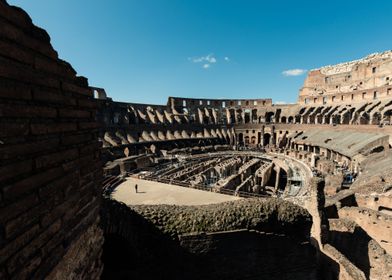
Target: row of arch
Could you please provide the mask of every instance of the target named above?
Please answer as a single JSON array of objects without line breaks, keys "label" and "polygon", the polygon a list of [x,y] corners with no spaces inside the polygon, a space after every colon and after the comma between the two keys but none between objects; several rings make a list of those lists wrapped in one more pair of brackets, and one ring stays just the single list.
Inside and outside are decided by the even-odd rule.
[{"label": "row of arch", "polygon": [[152,124],[178,124],[197,123],[206,125],[211,124],[240,124],[273,122],[277,112],[265,112],[261,113],[256,109],[244,109],[224,108],[221,111],[215,108],[199,107],[194,110],[183,108],[176,110],[174,107],[170,109],[162,106],[153,106],[141,107],[130,105],[123,107],[112,105],[114,106],[104,109],[101,117],[106,125],[129,125]]},{"label": "row of arch", "polygon": [[271,134],[272,133],[263,133],[259,132],[258,131],[257,136],[253,135],[249,136],[241,132],[239,133],[238,134],[238,144],[241,146],[247,146],[249,145],[254,146],[258,145],[263,146],[267,146],[276,143],[273,143],[273,138]]},{"label": "row of arch", "polygon": [[380,101],[376,103],[366,103],[356,107],[351,106],[350,104],[334,106],[306,107],[299,110],[299,114],[292,116],[281,116],[277,121],[280,123],[312,124],[370,124],[377,125],[386,123],[390,125],[392,118],[392,101],[386,101],[382,102]]},{"label": "row of arch", "polygon": [[184,107],[179,111],[174,108],[168,109],[162,106],[153,107],[151,106],[143,107],[129,106],[119,108],[115,106],[108,110],[104,110],[103,119],[106,125],[119,125],[162,124],[166,125],[199,123],[203,125],[218,124],[276,123],[293,124],[373,124],[390,123],[392,120],[392,101],[379,101],[376,103],[370,102],[354,106],[347,104],[332,106],[304,107],[300,108],[293,114],[287,114],[290,112],[283,108],[261,112],[256,109],[243,109],[225,108],[221,111],[215,108],[197,108],[193,112]]},{"label": "row of arch", "polygon": [[218,138],[229,144],[233,145],[235,142],[235,135],[233,129],[207,129],[205,128],[201,131],[176,130],[156,131],[149,131],[145,130],[138,133],[122,130],[106,131],[103,136],[103,141],[106,146],[115,146],[124,145],[142,142],[166,141],[169,140],[190,139],[197,138]]},{"label": "row of arch", "polygon": [[130,105],[126,107],[118,107],[114,106],[103,111],[103,122],[107,125],[129,125],[152,124],[169,124],[167,125],[189,123],[189,117],[185,114],[178,112],[174,109],[170,111],[163,107],[158,107],[154,108],[150,106],[139,108]]}]

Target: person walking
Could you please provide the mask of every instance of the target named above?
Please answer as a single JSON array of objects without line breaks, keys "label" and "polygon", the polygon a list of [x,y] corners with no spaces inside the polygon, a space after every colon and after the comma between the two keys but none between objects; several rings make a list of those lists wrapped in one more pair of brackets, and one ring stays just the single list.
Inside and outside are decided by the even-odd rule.
[{"label": "person walking", "polygon": [[135,192],[138,193],[138,186],[139,185],[135,184]]}]

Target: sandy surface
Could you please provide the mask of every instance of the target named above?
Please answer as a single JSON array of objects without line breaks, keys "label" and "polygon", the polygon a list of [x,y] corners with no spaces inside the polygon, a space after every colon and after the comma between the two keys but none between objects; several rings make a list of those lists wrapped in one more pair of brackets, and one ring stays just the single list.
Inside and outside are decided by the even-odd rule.
[{"label": "sandy surface", "polygon": [[[112,194],[112,198],[118,201],[120,201],[128,205],[153,204],[164,204],[187,205],[202,205],[218,203],[240,199],[240,198],[228,195],[221,194],[189,188],[173,185],[172,185],[133,178],[126,178],[128,179],[117,187]],[[138,193],[135,192],[134,184],[138,184]]]}]

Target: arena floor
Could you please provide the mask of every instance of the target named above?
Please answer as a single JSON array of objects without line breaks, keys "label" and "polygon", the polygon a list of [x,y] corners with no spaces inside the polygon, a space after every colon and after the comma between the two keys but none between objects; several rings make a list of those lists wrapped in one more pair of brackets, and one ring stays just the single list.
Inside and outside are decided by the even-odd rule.
[{"label": "arena floor", "polygon": [[[143,204],[146,205],[161,204],[182,205],[204,205],[236,200],[242,198],[221,194],[183,187],[133,178],[129,178],[117,187],[112,194],[112,198],[128,205],[139,205]],[[138,193],[135,192],[135,184],[138,184]]]}]

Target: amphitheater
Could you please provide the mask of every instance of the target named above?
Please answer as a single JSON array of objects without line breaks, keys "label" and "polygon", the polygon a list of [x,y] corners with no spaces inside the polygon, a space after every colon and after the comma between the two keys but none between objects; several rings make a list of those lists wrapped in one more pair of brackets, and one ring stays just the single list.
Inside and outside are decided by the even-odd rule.
[{"label": "amphitheater", "polygon": [[33,25],[29,16],[21,9],[0,0],[0,253],[0,279],[328,279],[392,279],[392,51],[372,54],[358,60],[320,68],[309,71],[295,104],[274,104],[272,99],[208,99],[169,97],[163,105],[114,102],[102,88],[90,86],[86,78],[77,75],[70,64],[60,59],[50,43],[50,37],[44,30]]}]

